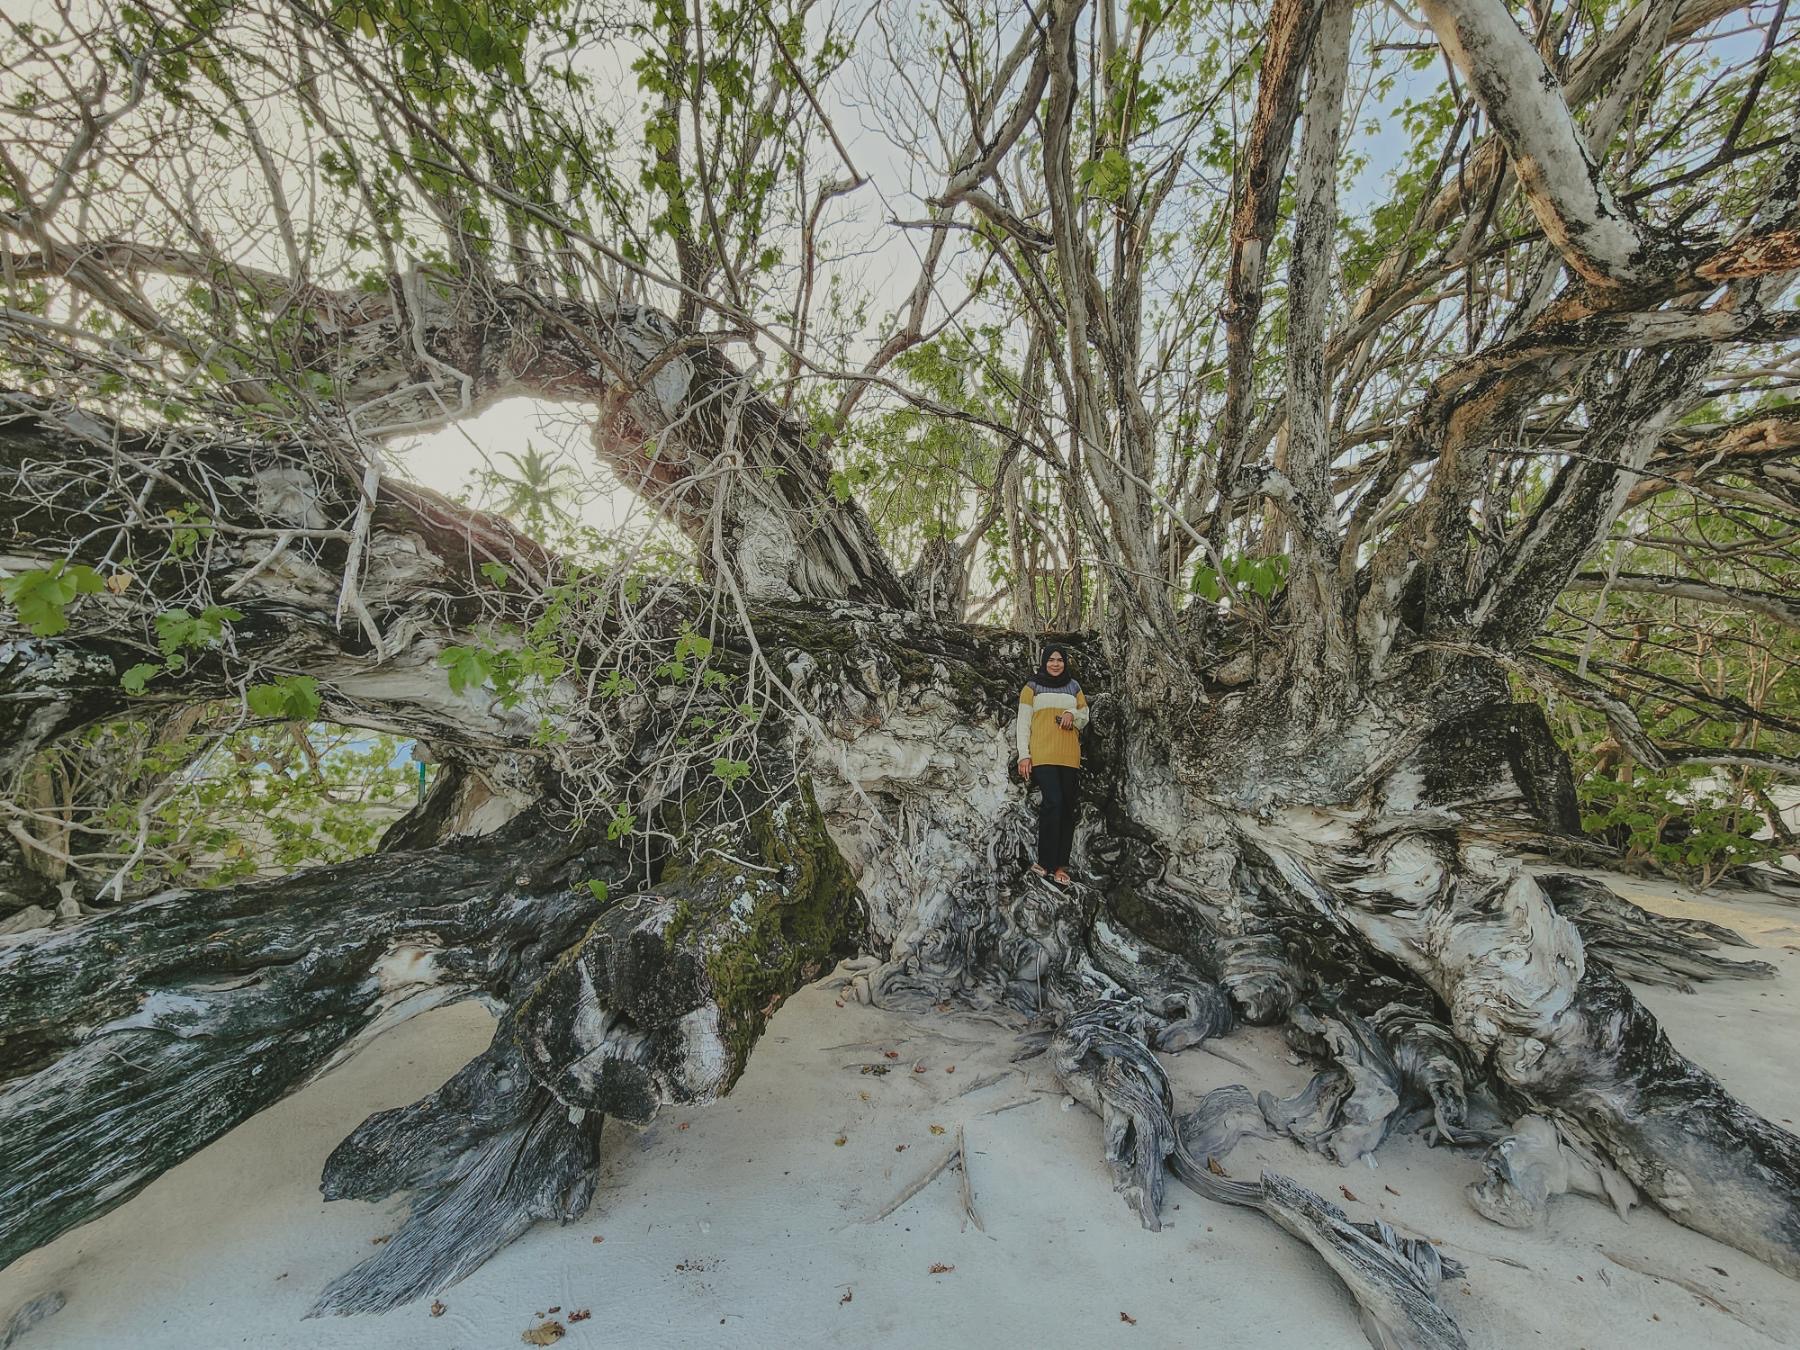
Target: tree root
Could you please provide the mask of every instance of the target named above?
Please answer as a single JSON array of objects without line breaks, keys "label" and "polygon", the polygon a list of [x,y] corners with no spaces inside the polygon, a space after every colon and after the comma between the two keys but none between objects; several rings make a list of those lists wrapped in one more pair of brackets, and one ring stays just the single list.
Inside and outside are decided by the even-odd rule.
[{"label": "tree root", "polygon": [[447,1288],[540,1219],[572,1220],[585,1212],[596,1183],[601,1125],[607,1116],[646,1125],[666,1103],[703,1104],[729,1091],[778,1002],[834,961],[855,923],[855,894],[807,793],[753,810],[747,827],[696,829],[684,861],[668,864],[656,889],[614,902],[556,962],[500,1026],[490,1048],[434,1093],[410,1107],[372,1117],[334,1152],[325,1171],[325,1198],[377,1199],[402,1191],[413,1192],[410,1218],[381,1250],[338,1279],[322,1295],[313,1313],[378,1312]]},{"label": "tree root", "polygon": [[1490,1141],[1496,1133],[1469,1125],[1468,1081],[1473,1071],[1466,1053],[1440,1022],[1404,1003],[1385,1004],[1372,1019],[1364,1019],[1335,998],[1323,995],[1291,1012],[1287,1039],[1303,1054],[1333,1063],[1293,1097],[1280,1101],[1267,1092],[1258,1097],[1263,1113],[1276,1131],[1346,1166],[1374,1152],[1414,1107],[1429,1112],[1431,1140],[1465,1145]]},{"label": "tree root", "polygon": [[0,1265],[123,1202],[164,1171],[316,1076],[366,1037],[415,1013],[477,992],[502,1002],[534,980],[593,917],[595,903],[577,878],[628,876],[615,849],[575,850],[564,833],[548,845],[522,820],[498,837],[426,854],[389,854],[271,882],[207,891],[171,891],[28,941],[0,945],[0,1066]]},{"label": "tree root", "polygon": [[1730,929],[1706,921],[1660,915],[1634,905],[1594,879],[1571,874],[1551,874],[1537,879],[1559,914],[1577,926],[1589,957],[1598,957],[1622,977],[1692,992],[1692,982],[1726,978],[1773,978],[1777,969],[1767,962],[1736,960],[1713,954],[1712,948],[1722,945],[1745,947],[1752,945]]},{"label": "tree root", "polygon": [[[1730,962],[1690,948],[1716,944],[1729,936],[1713,925],[1659,919],[1578,878],[1553,879],[1549,888],[1483,846],[1464,844],[1455,835],[1392,829],[1360,846],[1335,842],[1312,857],[1290,856],[1279,870],[1289,886],[1284,903],[1273,885],[1258,898],[1279,903],[1303,926],[1324,912],[1349,928],[1345,945],[1370,953],[1370,961],[1401,962],[1443,1001],[1456,1042],[1491,1068],[1498,1095],[1550,1116],[1586,1142],[1675,1220],[1746,1251],[1787,1274],[1800,1276],[1800,1139],[1762,1119],[1674,1049],[1652,1016],[1608,966],[1610,962],[1641,971],[1653,964],[1673,980],[1766,974],[1763,963]],[[1555,1188],[1530,1175],[1510,1190],[1503,1165],[1481,1200],[1496,1212],[1531,1216]],[[1293,1128],[1316,1135],[1333,1121],[1326,1109],[1316,1121],[1302,1113]],[[1572,913],[1586,922],[1600,952],[1591,960]],[[1335,1107],[1332,1088],[1316,1092],[1320,1108]]]},{"label": "tree root", "polygon": [[[1259,1182],[1233,1181],[1208,1171],[1207,1160],[1223,1156],[1240,1138],[1273,1134],[1267,1115],[1243,1086],[1209,1092],[1192,1112],[1177,1116],[1171,1086],[1151,1047],[1194,1045],[1229,1029],[1235,1019],[1227,993],[1184,958],[1124,932],[1102,915],[1098,896],[1080,884],[1059,890],[1022,877],[995,881],[989,902],[952,907],[944,918],[952,933],[931,938],[876,974],[877,1001],[909,1006],[977,995],[983,1007],[998,1002],[1048,1023],[1020,1038],[1025,1056],[1047,1052],[1058,1083],[1102,1121],[1103,1153],[1118,1189],[1145,1228],[1157,1232],[1169,1172],[1209,1199],[1259,1209],[1322,1255],[1357,1299],[1365,1329],[1375,1346],[1449,1350],[1465,1342],[1435,1298],[1439,1281],[1461,1271],[1426,1242],[1401,1237],[1384,1225],[1354,1225],[1339,1209],[1286,1178],[1268,1174]],[[1370,1088],[1391,1098],[1370,1106],[1368,1122],[1382,1133],[1399,1106],[1403,1075],[1366,1023],[1353,1019],[1364,1030],[1363,1059],[1385,1063],[1385,1076],[1367,1073]],[[972,977],[962,965],[985,954],[998,961],[983,978]],[[1437,1067],[1443,1058],[1415,1048],[1408,1063]],[[1294,967],[1282,954],[1278,978],[1285,986]],[[1354,1038],[1348,1013],[1330,1025]],[[1314,1016],[1310,1026],[1322,1034],[1328,1025]]]},{"label": "tree root", "polygon": [[1536,1226],[1546,1214],[1550,1197],[1571,1192],[1593,1196],[1610,1203],[1622,1220],[1638,1197],[1630,1182],[1574,1136],[1572,1131],[1540,1116],[1527,1116],[1515,1123],[1512,1133],[1494,1145],[1484,1159],[1485,1177],[1465,1189],[1472,1206],[1486,1218],[1504,1226],[1523,1229]]},{"label": "tree root", "polygon": [[374,1115],[336,1148],[326,1163],[322,1187],[325,1199],[379,1200],[403,1190],[413,1192],[408,1219],[377,1252],[334,1280],[322,1293],[309,1315],[381,1312],[455,1284],[541,1219],[571,1221],[585,1214],[597,1185],[602,1115],[565,1108],[532,1080],[508,1024],[501,1024],[490,1047],[420,1103]]},{"label": "tree root", "polygon": [[1800,1140],[1742,1104],[1714,1078],[1678,1053],[1654,1018],[1620,980],[1597,965],[1587,970],[1568,1009],[1530,1045],[1507,1046],[1506,1073],[1528,1096],[1579,1127],[1634,1185],[1677,1221],[1745,1251],[1790,1276],[1800,1278]]},{"label": "tree root", "polygon": [[[1342,1210],[1288,1178],[1266,1172],[1257,1183],[1216,1176],[1201,1159],[1256,1130],[1247,1116],[1248,1089],[1227,1087],[1208,1095],[1196,1112],[1177,1120],[1168,1079],[1145,1042],[1143,1009],[1126,1002],[1106,1001],[1078,1012],[1060,1027],[1051,1049],[1058,1082],[1102,1119],[1105,1155],[1119,1188],[1147,1228],[1157,1230],[1166,1168],[1206,1199],[1257,1209],[1319,1253],[1355,1299],[1370,1343],[1382,1350],[1459,1350],[1467,1342],[1435,1298],[1441,1280],[1461,1277],[1461,1267],[1423,1240],[1402,1237],[1386,1224],[1352,1224]],[[1188,1146],[1189,1138],[1207,1149],[1198,1157]]]}]

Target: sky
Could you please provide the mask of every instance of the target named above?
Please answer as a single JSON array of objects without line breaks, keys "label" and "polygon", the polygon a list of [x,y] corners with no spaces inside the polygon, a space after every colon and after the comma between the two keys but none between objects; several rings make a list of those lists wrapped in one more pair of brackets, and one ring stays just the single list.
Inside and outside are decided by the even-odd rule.
[{"label": "sky", "polygon": [[[870,302],[871,316],[895,315],[906,304],[919,271],[921,234],[885,226],[894,219],[921,219],[926,213],[923,197],[936,186],[921,182],[919,170],[893,142],[876,109],[883,81],[892,78],[879,37],[865,24],[845,76],[822,89],[826,110],[865,186],[836,205],[840,219],[821,250],[831,267]],[[604,530],[616,529],[640,509],[635,497],[598,464],[588,444],[588,429],[575,409],[528,399],[514,399],[495,405],[478,416],[393,446],[393,453],[408,478],[453,496],[471,491],[483,469],[492,467],[501,454],[531,445],[559,456],[580,478],[576,513],[583,522]],[[1384,197],[1387,173],[1405,144],[1396,110],[1403,99],[1435,88],[1442,76],[1436,68],[1418,73],[1405,65],[1400,81],[1385,99],[1368,98],[1346,110],[1351,124],[1361,129],[1347,138],[1370,159],[1344,190],[1344,210],[1350,213],[1368,210]],[[612,115],[623,123],[634,117],[638,96],[631,67],[642,49],[622,40],[588,59],[597,90],[610,91]],[[1408,21],[1390,7],[1373,20],[1385,31],[1382,40],[1418,40]]]}]

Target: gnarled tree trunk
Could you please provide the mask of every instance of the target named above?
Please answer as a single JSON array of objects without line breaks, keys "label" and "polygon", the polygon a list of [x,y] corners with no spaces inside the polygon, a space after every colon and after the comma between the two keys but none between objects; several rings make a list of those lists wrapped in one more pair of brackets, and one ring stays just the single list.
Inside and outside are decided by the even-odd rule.
[{"label": "gnarled tree trunk", "polygon": [[[1534,1115],[1683,1221],[1794,1273],[1800,1155],[1793,1137],[1761,1120],[1673,1050],[1610,967],[1678,980],[1767,972],[1704,951],[1727,935],[1657,921],[1589,883],[1533,876],[1513,853],[1572,826],[1568,772],[1533,708],[1512,706],[1494,668],[1460,656],[1413,684],[1301,726],[1280,687],[1229,686],[1139,654],[1133,668],[1160,675],[1120,689],[1097,649],[1083,672],[1096,706],[1076,864],[1085,881],[1059,891],[1025,872],[1031,821],[1007,748],[1025,638],[837,599],[756,605],[750,623],[715,620],[709,666],[727,684],[758,665],[784,673],[789,701],[756,724],[746,775],[724,788],[698,771],[664,789],[655,808],[665,843],[631,857],[560,814],[567,797],[519,718],[447,691],[393,621],[422,577],[437,589],[441,630],[412,625],[413,644],[442,645],[486,603],[455,558],[475,536],[421,517],[399,492],[376,514],[371,556],[410,550],[393,595],[365,588],[382,644],[347,652],[319,607],[240,631],[238,649],[197,662],[196,689],[224,693],[246,655],[320,671],[324,705],[343,719],[403,728],[539,797],[538,805],[482,839],[438,842],[456,821],[457,775],[394,832],[411,850],[222,892],[170,891],[0,946],[7,1258],[96,1215],[407,1012],[473,993],[503,1012],[491,1049],[423,1102],[372,1118],[335,1152],[325,1172],[328,1197],[412,1196],[412,1216],[391,1242],[320,1295],[320,1311],[376,1311],[445,1287],[536,1220],[578,1216],[591,1201],[602,1118],[648,1122],[665,1103],[705,1103],[730,1089],[780,1000],[853,949],[881,955],[866,992],[878,1005],[957,1000],[1036,1024],[1062,1081],[1103,1117],[1106,1155],[1141,1222],[1153,1227],[1168,1172],[1217,1200],[1256,1206],[1322,1253],[1355,1295],[1378,1344],[1459,1345],[1435,1293],[1456,1270],[1426,1244],[1364,1227],[1284,1179],[1224,1184],[1205,1165],[1245,1132],[1284,1133],[1348,1162],[1419,1112],[1447,1142],[1498,1146],[1481,1191],[1487,1212],[1532,1213],[1547,1187],[1504,1164],[1510,1121]],[[1233,1088],[1194,1104],[1175,1101],[1153,1057],[1226,1033],[1237,1022],[1284,1023],[1324,1067],[1308,1091],[1285,1103]],[[13,703],[56,711],[20,722],[43,737],[118,709],[111,682],[131,643],[118,598],[94,595],[61,642],[73,658],[17,666]],[[237,592],[247,617],[272,612],[303,571],[263,569]],[[691,699],[648,691],[634,733],[693,714]],[[41,453],[54,429],[16,420],[3,434],[9,456]],[[679,587],[657,603],[662,632],[703,617]],[[215,586],[255,565],[220,545]]]}]

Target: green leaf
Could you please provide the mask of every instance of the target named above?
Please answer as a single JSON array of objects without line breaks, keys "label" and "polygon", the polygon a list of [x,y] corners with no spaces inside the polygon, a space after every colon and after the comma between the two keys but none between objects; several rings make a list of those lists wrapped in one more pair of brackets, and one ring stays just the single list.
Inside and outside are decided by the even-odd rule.
[{"label": "green leaf", "polygon": [[96,593],[104,589],[104,581],[93,568],[79,564],[70,565],[59,561],[46,568],[23,572],[0,582],[0,594],[12,604],[20,622],[36,636],[48,637],[57,635],[67,630],[66,606],[79,595]]},{"label": "green leaf", "polygon": [[232,607],[209,605],[197,615],[191,615],[184,609],[165,610],[155,615],[153,622],[157,633],[158,643],[170,670],[179,669],[186,663],[186,649],[202,649],[219,641],[222,637],[226,626],[243,618],[243,614]]},{"label": "green leaf", "polygon": [[750,774],[751,766],[747,761],[721,757],[714,759],[712,765],[712,775],[728,786],[745,778]]},{"label": "green leaf", "polygon": [[190,644],[199,645],[192,642],[195,626],[195,619],[185,609],[175,609],[160,612],[154,616],[153,623],[157,636],[159,647],[170,664],[170,669],[177,669],[186,662],[181,653],[182,649]]},{"label": "green leaf", "polygon": [[450,686],[453,692],[459,694],[485,684],[490,672],[490,659],[488,654],[478,649],[459,646],[452,646],[445,649],[438,658],[438,664],[448,669]]},{"label": "green leaf", "polygon": [[166,669],[163,665],[154,663],[138,663],[127,669],[121,677],[121,686],[129,693],[135,695],[142,694],[149,680]]},{"label": "green leaf", "polygon": [[201,542],[210,537],[213,532],[208,515],[198,503],[190,501],[180,508],[168,510],[164,515],[175,528],[170,531],[168,551],[171,556],[180,559],[191,557],[197,550]]},{"label": "green leaf", "polygon": [[1098,157],[1087,161],[1077,170],[1077,178],[1092,196],[1108,202],[1116,202],[1122,200],[1130,186],[1132,171],[1131,163],[1117,147],[1110,147]]},{"label": "green leaf", "polygon": [[609,887],[606,882],[598,880],[587,880],[586,885],[590,892],[598,903],[605,904],[609,897]]},{"label": "green leaf", "polygon": [[712,653],[713,645],[711,640],[697,633],[687,632],[680,636],[675,644],[674,658],[676,662],[684,662],[691,656],[704,660]]},{"label": "green leaf", "polygon": [[246,702],[251,712],[260,717],[290,721],[309,722],[317,716],[321,705],[315,678],[307,676],[289,676],[270,683],[254,685],[246,689]]},{"label": "green leaf", "polygon": [[510,576],[510,570],[505,566],[497,562],[487,562],[480,565],[479,570],[481,574],[496,586],[504,588],[508,583]]}]

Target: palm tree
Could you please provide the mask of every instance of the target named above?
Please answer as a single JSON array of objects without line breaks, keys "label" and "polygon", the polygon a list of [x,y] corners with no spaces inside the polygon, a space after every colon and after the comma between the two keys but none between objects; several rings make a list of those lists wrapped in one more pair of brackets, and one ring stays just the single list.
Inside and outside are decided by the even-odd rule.
[{"label": "palm tree", "polygon": [[573,524],[577,517],[565,503],[580,483],[572,466],[528,442],[522,454],[502,452],[499,457],[511,466],[511,471],[491,467],[483,476],[485,493],[499,497],[498,510],[520,522],[531,534],[543,540]]}]

